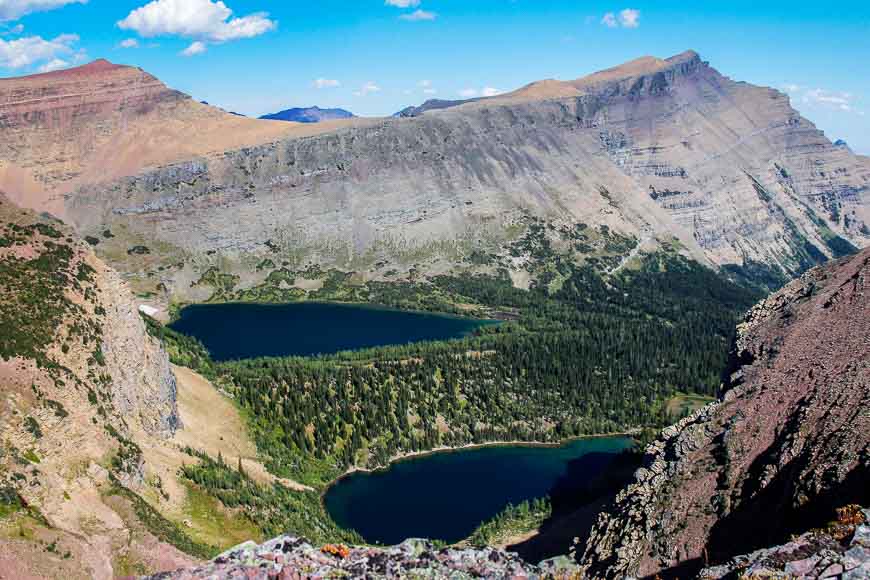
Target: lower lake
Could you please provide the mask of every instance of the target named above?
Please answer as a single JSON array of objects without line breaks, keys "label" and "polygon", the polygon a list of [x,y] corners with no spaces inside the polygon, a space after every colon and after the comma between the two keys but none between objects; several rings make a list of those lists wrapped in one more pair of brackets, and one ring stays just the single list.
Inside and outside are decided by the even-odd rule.
[{"label": "lower lake", "polygon": [[386,469],[372,472],[355,472],[335,482],[324,495],[324,503],[332,518],[340,525],[357,530],[368,543],[395,544],[412,537],[439,539],[451,543],[467,538],[478,525],[502,511],[507,505],[550,495],[555,492],[580,488],[603,475],[615,458],[634,444],[627,437],[601,437],[573,440],[561,446],[488,446],[419,456],[395,462]]},{"label": "lower lake", "polygon": [[169,325],[172,329],[200,340],[217,361],[269,356],[306,356],[373,347],[463,337],[483,326],[497,323],[492,321],[412,311],[406,311],[360,305],[324,303],[257,304],[230,303],[220,304],[191,305],[181,310],[179,319]]}]

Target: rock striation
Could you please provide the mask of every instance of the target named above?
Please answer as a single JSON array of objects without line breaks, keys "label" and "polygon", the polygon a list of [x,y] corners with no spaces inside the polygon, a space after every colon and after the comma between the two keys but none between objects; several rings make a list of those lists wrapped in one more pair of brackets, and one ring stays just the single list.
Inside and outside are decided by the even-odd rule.
[{"label": "rock striation", "polygon": [[[676,238],[696,259],[738,271],[756,279],[784,280],[816,264],[870,244],[870,161],[830,142],[823,133],[791,107],[787,95],[775,90],[730,80],[691,51],[668,59],[644,58],[573,82],[545,81],[508,95],[429,110],[413,117],[357,121],[314,134],[201,156],[122,178],[84,182],[66,198],[65,210],[85,234],[116,227],[163,245],[174,255],[205,263],[216,252],[228,266],[275,258],[340,266],[382,263],[416,264],[419,273],[438,271],[471,248],[485,248],[512,236],[523,216],[531,214],[556,223],[602,225],[644,241],[649,247]],[[171,290],[184,293],[189,281]]]},{"label": "rock striation", "polygon": [[338,577],[375,579],[398,578],[449,578],[459,580],[477,578],[567,579],[575,577],[576,566],[563,557],[534,565],[522,561],[514,554],[490,548],[472,549],[438,548],[428,541],[411,539],[389,548],[351,547],[339,545],[314,546],[302,538],[283,536],[260,545],[250,542],[227,551],[204,566],[151,576],[149,580],[240,579],[269,579],[295,580]]},{"label": "rock striation", "polygon": [[752,309],[738,328],[723,399],[700,410],[662,432],[661,437],[647,448],[644,467],[636,472],[636,481],[619,494],[613,507],[599,518],[580,561],[589,575],[605,577],[694,574],[704,566],[723,563],[740,554],[787,541],[789,536],[832,521],[835,509],[846,504],[870,504],[870,417],[867,406],[870,390],[870,249],[828,266],[813,269]]}]

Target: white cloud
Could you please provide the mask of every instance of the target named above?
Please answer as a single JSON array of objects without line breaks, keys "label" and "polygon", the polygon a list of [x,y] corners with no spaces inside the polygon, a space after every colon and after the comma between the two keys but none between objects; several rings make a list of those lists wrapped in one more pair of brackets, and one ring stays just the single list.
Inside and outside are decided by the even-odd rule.
[{"label": "white cloud", "polygon": [[55,58],[39,67],[38,72],[43,73],[50,72],[66,68],[70,66],[69,62],[59,58]]},{"label": "white cloud", "polygon": [[7,36],[16,35],[20,34],[24,32],[24,25],[19,23],[14,26],[10,27],[0,22],[0,36]]},{"label": "white cloud", "polygon": [[857,99],[855,95],[849,92],[834,91],[818,88],[810,89],[797,84],[787,84],[782,86],[783,91],[789,94],[792,98],[810,106],[816,106],[848,113],[855,113],[862,117],[862,111],[856,110],[857,103]]},{"label": "white cloud", "polygon": [[369,81],[362,86],[359,90],[353,93],[355,96],[362,97],[369,95],[369,94],[379,92],[381,89],[374,81]]},{"label": "white cloud", "polygon": [[0,68],[15,69],[26,67],[40,62],[46,63],[59,58],[63,55],[75,54],[74,46],[80,38],[73,34],[64,34],[50,40],[46,40],[39,36],[25,37],[7,41],[0,38]]},{"label": "white cloud", "polygon": [[421,89],[423,94],[428,95],[433,95],[437,93],[437,90],[433,86],[432,80],[422,80],[417,83],[417,87]]},{"label": "white cloud", "polygon": [[408,14],[402,14],[399,18],[403,20],[410,21],[431,21],[437,19],[437,13],[432,12],[420,9]]},{"label": "white cloud", "polygon": [[195,41],[178,54],[187,57],[195,56],[201,54],[205,53],[207,51],[207,47],[205,43],[201,41]]},{"label": "white cloud", "polygon": [[385,5],[402,8],[416,7],[420,5],[420,0],[385,0]]},{"label": "white cloud", "polygon": [[187,56],[203,53],[207,48],[206,42],[218,43],[259,36],[276,28],[277,22],[269,18],[267,13],[260,12],[241,17],[233,17],[233,11],[221,0],[154,0],[149,3],[132,11],[127,17],[117,23],[121,29],[134,31],[144,38],[168,35],[192,39],[196,41],[181,53]]},{"label": "white cloud", "polygon": [[481,89],[468,88],[458,91],[458,95],[464,99],[468,99],[478,97],[492,97],[503,93],[503,91],[499,89],[491,87],[485,87]]},{"label": "white cloud", "polygon": [[0,21],[5,21],[14,20],[31,13],[52,10],[73,3],[85,4],[88,0],[0,0]]},{"label": "white cloud", "polygon": [[129,38],[124,40],[119,43],[119,47],[128,49],[131,48],[138,48],[139,44],[137,40],[133,38]]},{"label": "white cloud", "polygon": [[314,80],[312,84],[315,88],[320,89],[332,88],[339,87],[341,83],[339,81],[334,79],[319,78]]},{"label": "white cloud", "polygon": [[627,8],[620,11],[618,15],[613,12],[609,12],[604,15],[601,20],[601,24],[609,28],[623,28],[634,29],[639,27],[641,14],[640,10]]},{"label": "white cloud", "polygon": [[638,28],[640,24],[640,10],[625,8],[620,13],[620,22],[623,28]]},{"label": "white cloud", "polygon": [[854,95],[847,92],[834,92],[821,89],[812,89],[805,92],[802,99],[804,103],[813,103],[847,112],[851,112],[853,108]]}]

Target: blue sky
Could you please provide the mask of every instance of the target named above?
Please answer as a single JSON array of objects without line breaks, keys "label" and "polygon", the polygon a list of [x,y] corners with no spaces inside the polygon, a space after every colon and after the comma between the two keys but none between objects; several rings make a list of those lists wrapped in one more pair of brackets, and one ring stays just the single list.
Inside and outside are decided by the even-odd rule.
[{"label": "blue sky", "polygon": [[255,116],[293,106],[340,106],[362,115],[384,115],[433,97],[449,99],[516,88],[530,81],[546,78],[570,79],[647,54],[666,57],[692,47],[730,78],[788,90],[796,107],[834,139],[843,138],[858,152],[870,155],[870,9],[867,2],[769,2],[737,0],[721,2],[514,0],[222,0],[0,0],[0,76],[13,76],[100,58],[143,67],[175,88],[228,109]]}]

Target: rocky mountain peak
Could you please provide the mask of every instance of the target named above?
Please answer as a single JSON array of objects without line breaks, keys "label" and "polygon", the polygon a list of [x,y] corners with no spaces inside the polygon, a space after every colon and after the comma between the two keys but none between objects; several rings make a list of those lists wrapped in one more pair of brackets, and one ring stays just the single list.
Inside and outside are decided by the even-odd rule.
[{"label": "rocky mountain peak", "polygon": [[574,97],[592,92],[601,91],[608,85],[623,84],[630,86],[644,86],[645,78],[660,75],[658,82],[661,88],[662,79],[672,80],[678,77],[691,75],[704,65],[699,54],[691,49],[677,55],[664,59],[652,56],[643,56],[620,65],[590,74],[573,80],[565,81],[550,79],[534,82],[508,94],[493,98],[492,101],[502,101],[514,99],[530,99]]}]

